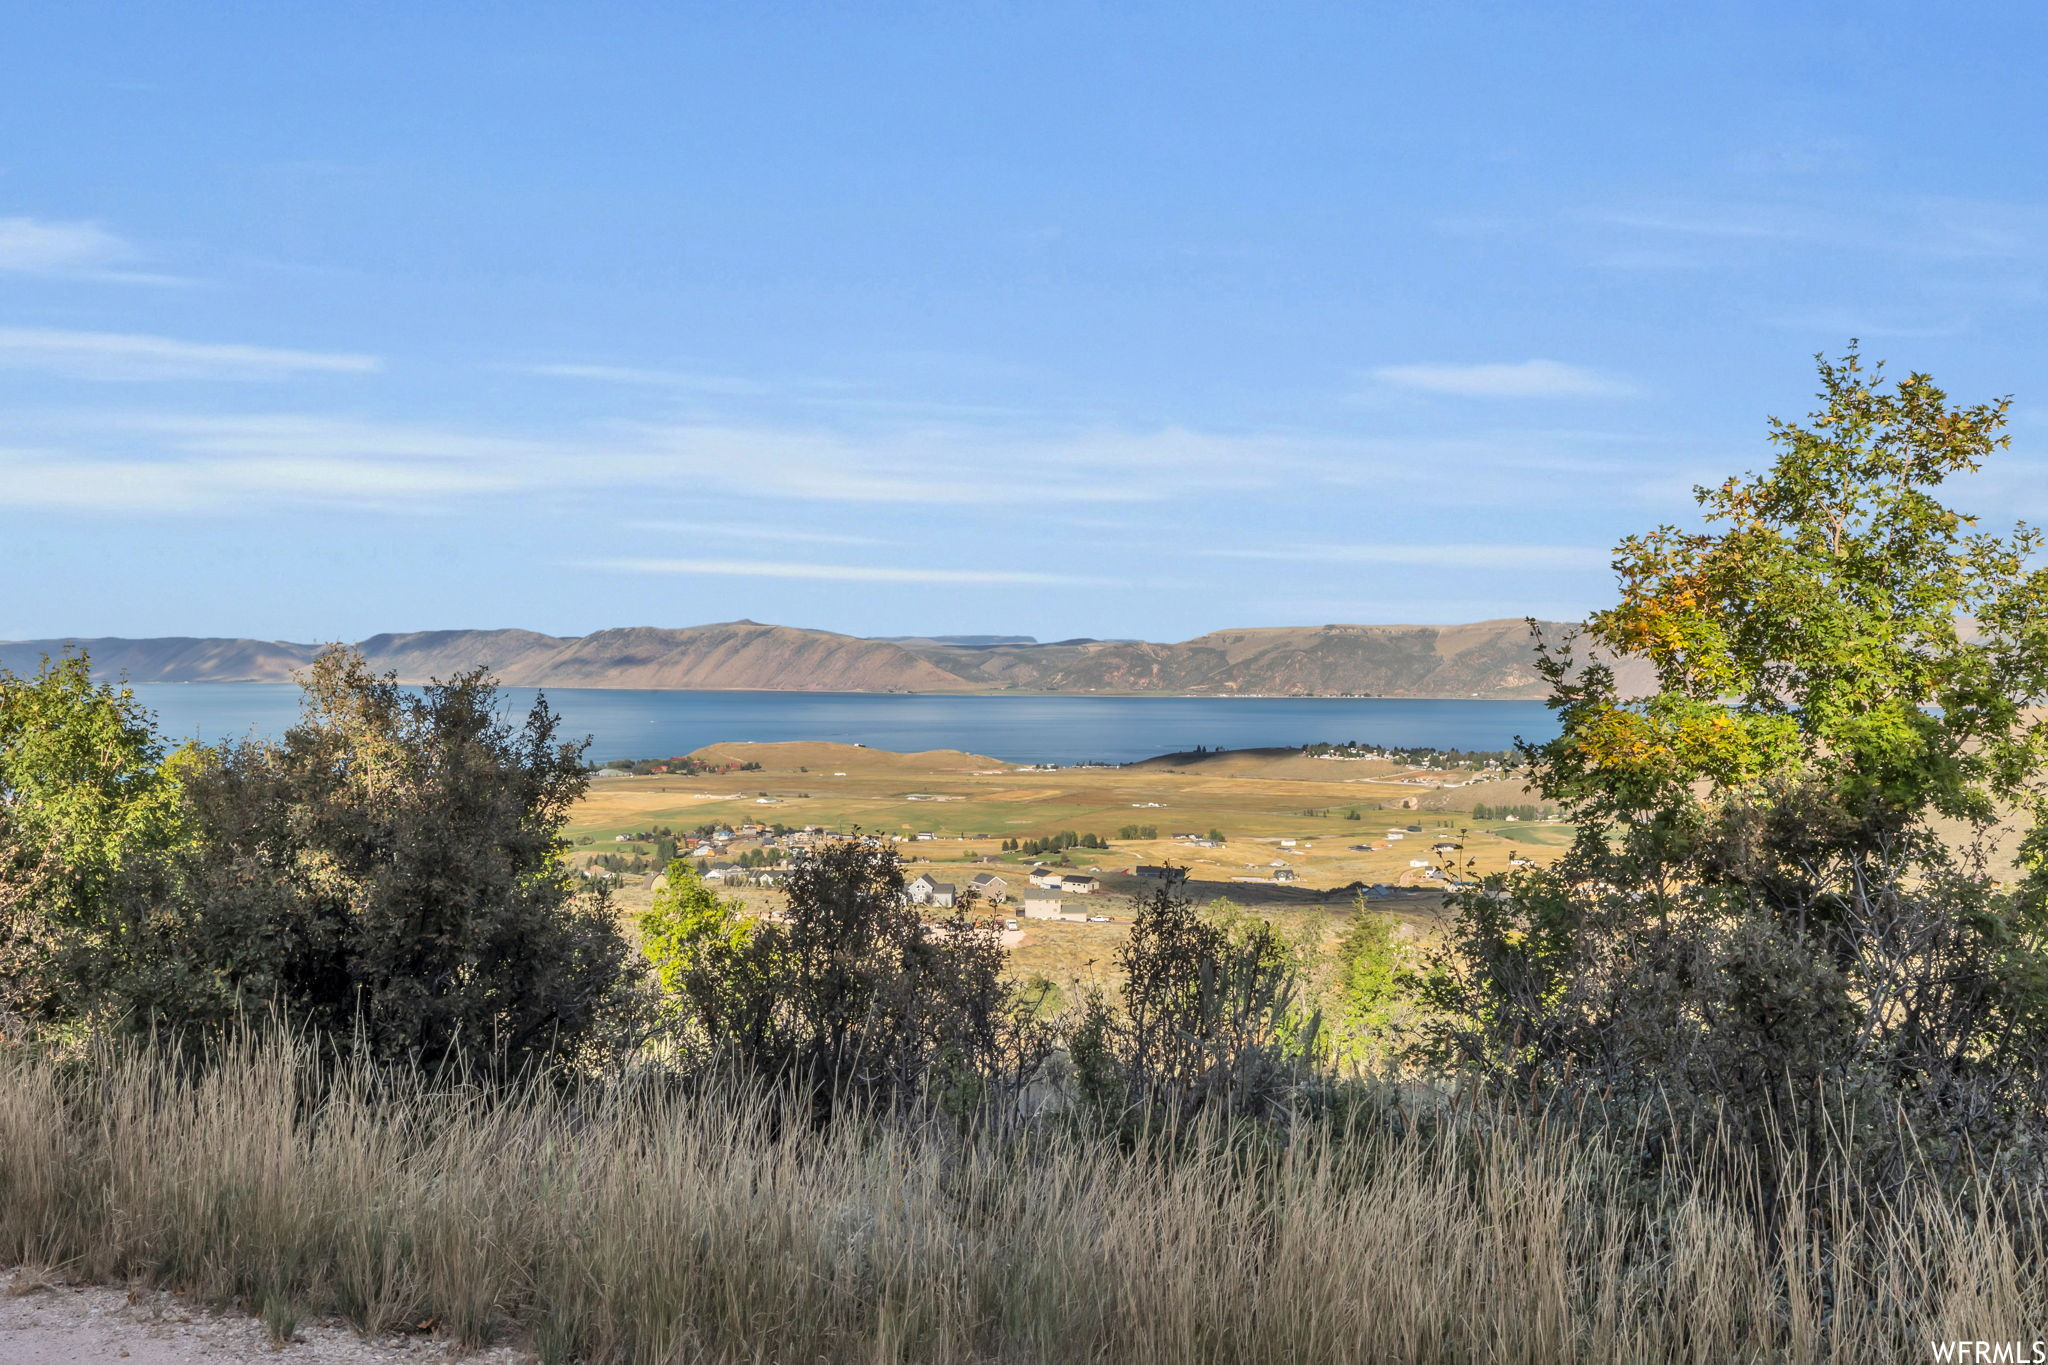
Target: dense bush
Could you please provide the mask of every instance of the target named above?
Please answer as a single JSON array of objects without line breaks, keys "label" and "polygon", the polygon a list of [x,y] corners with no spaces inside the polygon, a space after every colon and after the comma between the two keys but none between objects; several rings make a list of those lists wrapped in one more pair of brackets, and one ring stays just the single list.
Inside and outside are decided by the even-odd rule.
[{"label": "dense bush", "polygon": [[1321,1016],[1305,1006],[1294,952],[1269,923],[1248,917],[1206,918],[1170,885],[1161,885],[1139,904],[1128,940],[1115,954],[1122,979],[1115,1003],[1098,991],[1087,1000],[1069,1043],[1079,1100],[1088,1113],[1118,1130],[1180,1124],[1205,1112],[1282,1119],[1299,1114],[1320,1090]]},{"label": "dense bush", "polygon": [[1004,977],[1005,956],[993,923],[972,921],[964,904],[946,921],[929,926],[907,898],[897,853],[889,847],[847,838],[815,847],[792,864],[783,885],[788,907],[780,919],[756,920],[714,895],[686,862],[671,863],[652,909],[642,920],[643,945],[668,996],[668,1037],[689,1057],[727,1065],[802,1094],[821,1120],[843,1105],[900,1110],[935,1100],[956,1107],[981,1103],[1033,1080],[1052,1040],[1033,1007]]},{"label": "dense bush", "polygon": [[[52,665],[34,680],[0,680],[0,715],[17,737],[7,745],[4,843],[13,881],[9,943],[37,943],[32,1006],[44,1015],[129,1028],[220,1029],[247,1011],[274,1008],[299,1025],[351,1039],[378,1057],[517,1063],[578,1048],[621,1019],[630,1003],[625,948],[603,894],[563,867],[561,827],[586,782],[578,744],[562,743],[543,700],[516,731],[495,715],[495,688],[478,672],[413,693],[367,673],[358,655],[339,649],[323,654],[306,675],[304,713],[279,741],[187,748],[165,763],[131,697],[88,682],[83,658]],[[69,829],[69,842],[50,842],[47,828]]]}]

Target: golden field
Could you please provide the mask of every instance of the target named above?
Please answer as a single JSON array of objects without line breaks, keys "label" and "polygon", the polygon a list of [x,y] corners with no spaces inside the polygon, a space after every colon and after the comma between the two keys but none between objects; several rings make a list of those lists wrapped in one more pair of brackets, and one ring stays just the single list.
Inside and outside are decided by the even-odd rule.
[{"label": "golden field", "polygon": [[[1452,876],[1505,872],[1514,856],[1544,863],[1562,851],[1572,832],[1562,824],[1471,818],[1474,806],[1531,802],[1520,783],[1472,771],[1430,771],[1379,760],[1314,758],[1290,749],[1169,756],[1127,766],[1033,769],[955,750],[902,754],[835,743],[712,744],[690,756],[708,764],[759,762],[760,770],[717,775],[596,778],[567,830],[581,863],[603,853],[654,854],[652,842],[620,838],[667,826],[681,836],[705,824],[813,826],[899,837],[906,870],[962,885],[977,872],[992,871],[1008,880],[1013,903],[1000,911],[1014,917],[1029,868],[1049,860],[1001,850],[1003,840],[1045,838],[1063,831],[1100,834],[1111,846],[1052,855],[1101,879],[1099,894],[1068,897],[1068,907],[1110,917],[1108,924],[1026,921],[1013,959],[1016,970],[1067,985],[1102,974],[1124,933],[1130,899],[1158,885],[1131,873],[1139,865],[1171,864],[1189,869],[1187,891],[1200,902],[1229,899],[1315,943],[1334,935],[1354,909],[1359,884],[1393,888],[1371,904],[1401,917],[1413,935],[1426,936],[1438,921],[1444,897],[1430,867]],[[618,902],[629,915],[649,904],[653,876],[624,877]],[[744,889],[735,893],[764,911],[780,901],[772,889]],[[1224,844],[1206,850],[1172,836],[1222,831]],[[1126,825],[1157,827],[1157,839],[1120,839]],[[1431,846],[1448,841],[1461,847],[1437,854]],[[1294,880],[1274,881],[1279,861]],[[741,838],[727,856],[756,845]]]}]

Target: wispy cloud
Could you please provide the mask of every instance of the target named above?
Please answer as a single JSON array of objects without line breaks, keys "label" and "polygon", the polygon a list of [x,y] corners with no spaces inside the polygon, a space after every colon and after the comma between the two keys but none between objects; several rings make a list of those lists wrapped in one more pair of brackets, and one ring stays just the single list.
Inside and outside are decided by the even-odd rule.
[{"label": "wispy cloud", "polygon": [[937,585],[1099,585],[1109,581],[1094,577],[1016,570],[962,569],[861,565],[841,565],[777,561],[647,558],[617,558],[575,562],[569,567],[634,574],[727,576],[816,581],[909,583]]},{"label": "wispy cloud", "polygon": [[20,369],[94,381],[264,380],[302,373],[371,373],[383,368],[375,356],[232,344],[192,342],[153,335],[10,327],[0,327],[0,368]]},{"label": "wispy cloud", "polygon": [[419,510],[541,486],[554,451],[537,443],[402,425],[300,415],[221,417],[142,415],[101,418],[82,433],[93,449],[55,442],[0,448],[0,506],[57,508],[123,514],[180,514],[241,511],[276,506],[304,505]]},{"label": "wispy cloud", "polygon": [[50,274],[99,267],[129,257],[133,253],[124,240],[94,222],[54,222],[21,217],[0,218],[0,270],[34,274]]},{"label": "wispy cloud", "polygon": [[760,524],[755,518],[750,518],[729,523],[677,520],[640,520],[627,523],[634,529],[668,534],[756,541],[762,540],[790,543],[847,546],[872,546],[886,543],[881,537],[844,533],[814,531]]},{"label": "wispy cloud", "polygon": [[1591,215],[1594,222],[1608,226],[1655,234],[1754,241],[1804,241],[1827,237],[1827,225],[1792,207],[1741,203],[1695,204],[1599,211]]},{"label": "wispy cloud", "polygon": [[1263,548],[1215,548],[1202,552],[1215,557],[1291,562],[1537,570],[1604,569],[1610,565],[1611,551],[1589,547],[1484,543],[1447,544],[1310,545]]},{"label": "wispy cloud", "polygon": [[1101,430],[1036,434],[983,424],[886,425],[867,429],[686,424],[632,429],[649,454],[723,489],[759,496],[806,501],[919,505],[1000,505],[1014,502],[1019,485],[1073,486],[1095,504],[1159,502],[1200,491],[1267,486],[1284,477],[1287,469],[1324,456],[1297,438],[1201,434],[1174,427],[1145,431]]},{"label": "wispy cloud", "polygon": [[1450,364],[1418,364],[1383,366],[1370,371],[1373,381],[1401,388],[1466,397],[1505,398],[1598,397],[1626,395],[1633,390],[1627,383],[1593,369],[1550,360],[1534,359],[1513,363]]},{"label": "wispy cloud", "polygon": [[22,216],[0,217],[0,272],[63,278],[68,277],[120,283],[184,284],[184,279],[129,268],[139,254],[129,242],[96,222],[43,220]]},{"label": "wispy cloud", "polygon": [[[45,488],[52,460],[69,468],[67,504],[90,508],[94,483],[123,479],[137,462],[154,471],[105,505],[133,511],[160,493],[165,511],[330,502],[352,506],[406,489],[417,510],[443,511],[510,493],[572,489],[600,498],[625,489],[653,520],[670,505],[683,515],[680,533],[796,544],[860,545],[869,509],[1013,509],[1022,494],[1072,493],[1044,507],[1045,517],[1134,515],[1158,505],[1199,506],[1218,497],[1299,499],[1305,490],[1427,490],[1454,481],[1467,505],[1524,505],[1571,496],[1559,473],[1646,476],[1658,467],[1595,433],[1528,433],[1454,439],[1341,438],[1290,432],[1213,433],[1180,428],[1026,431],[998,424],[877,424],[848,428],[729,424],[600,424],[540,437],[473,428],[310,413],[138,414],[85,410],[21,415],[10,435],[17,444],[35,446]],[[747,510],[731,527],[705,509],[724,502]],[[20,489],[0,479],[0,505],[28,500]]]},{"label": "wispy cloud", "polygon": [[509,490],[517,482],[485,468],[372,460],[306,457],[179,460],[116,458],[78,459],[64,452],[33,448],[0,448],[0,506],[133,514],[202,513],[287,504],[399,508],[415,507],[425,501]]},{"label": "wispy cloud", "polygon": [[1585,215],[1585,221],[1649,238],[1742,244],[1822,247],[1955,261],[2033,261],[2048,241],[2048,209],[2037,204],[1952,196],[1928,195],[1877,199],[1848,206],[1736,200],[1673,201],[1596,209]]},{"label": "wispy cloud", "polygon": [[675,389],[727,395],[757,395],[772,392],[772,386],[755,379],[674,369],[603,364],[558,363],[517,366],[520,372],[549,377],[587,380],[605,383]]}]

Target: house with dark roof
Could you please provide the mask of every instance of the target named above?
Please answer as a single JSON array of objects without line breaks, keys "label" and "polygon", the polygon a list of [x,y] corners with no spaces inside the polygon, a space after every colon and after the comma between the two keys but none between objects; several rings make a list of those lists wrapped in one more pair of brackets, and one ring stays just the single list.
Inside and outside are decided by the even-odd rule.
[{"label": "house with dark roof", "polygon": [[952,909],[957,899],[957,889],[953,883],[939,881],[928,874],[922,874],[905,885],[906,898],[913,904]]}]

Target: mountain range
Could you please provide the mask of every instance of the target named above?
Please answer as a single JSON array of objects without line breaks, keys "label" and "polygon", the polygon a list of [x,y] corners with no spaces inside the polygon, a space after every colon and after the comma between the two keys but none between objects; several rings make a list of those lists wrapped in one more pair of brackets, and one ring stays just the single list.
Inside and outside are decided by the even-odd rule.
[{"label": "mountain range", "polygon": [[[563,638],[517,629],[434,631],[375,635],[356,644],[372,668],[418,683],[482,666],[510,685],[599,688],[856,692],[993,692],[1226,695],[1353,695],[1422,698],[1536,698],[1545,694],[1524,620],[1499,620],[1460,625],[1336,625],[1222,630],[1177,643],[1084,639],[1042,643],[1029,637],[1000,635],[867,638],[743,621],[681,628],[628,627]],[[321,646],[268,640],[172,638],[0,641],[0,665],[20,673],[68,646],[87,649],[98,673],[139,682],[284,682],[313,658]],[[1543,622],[1545,637],[1557,639],[1567,626]],[[1626,685],[1637,666],[1627,660],[1619,670]]]}]

